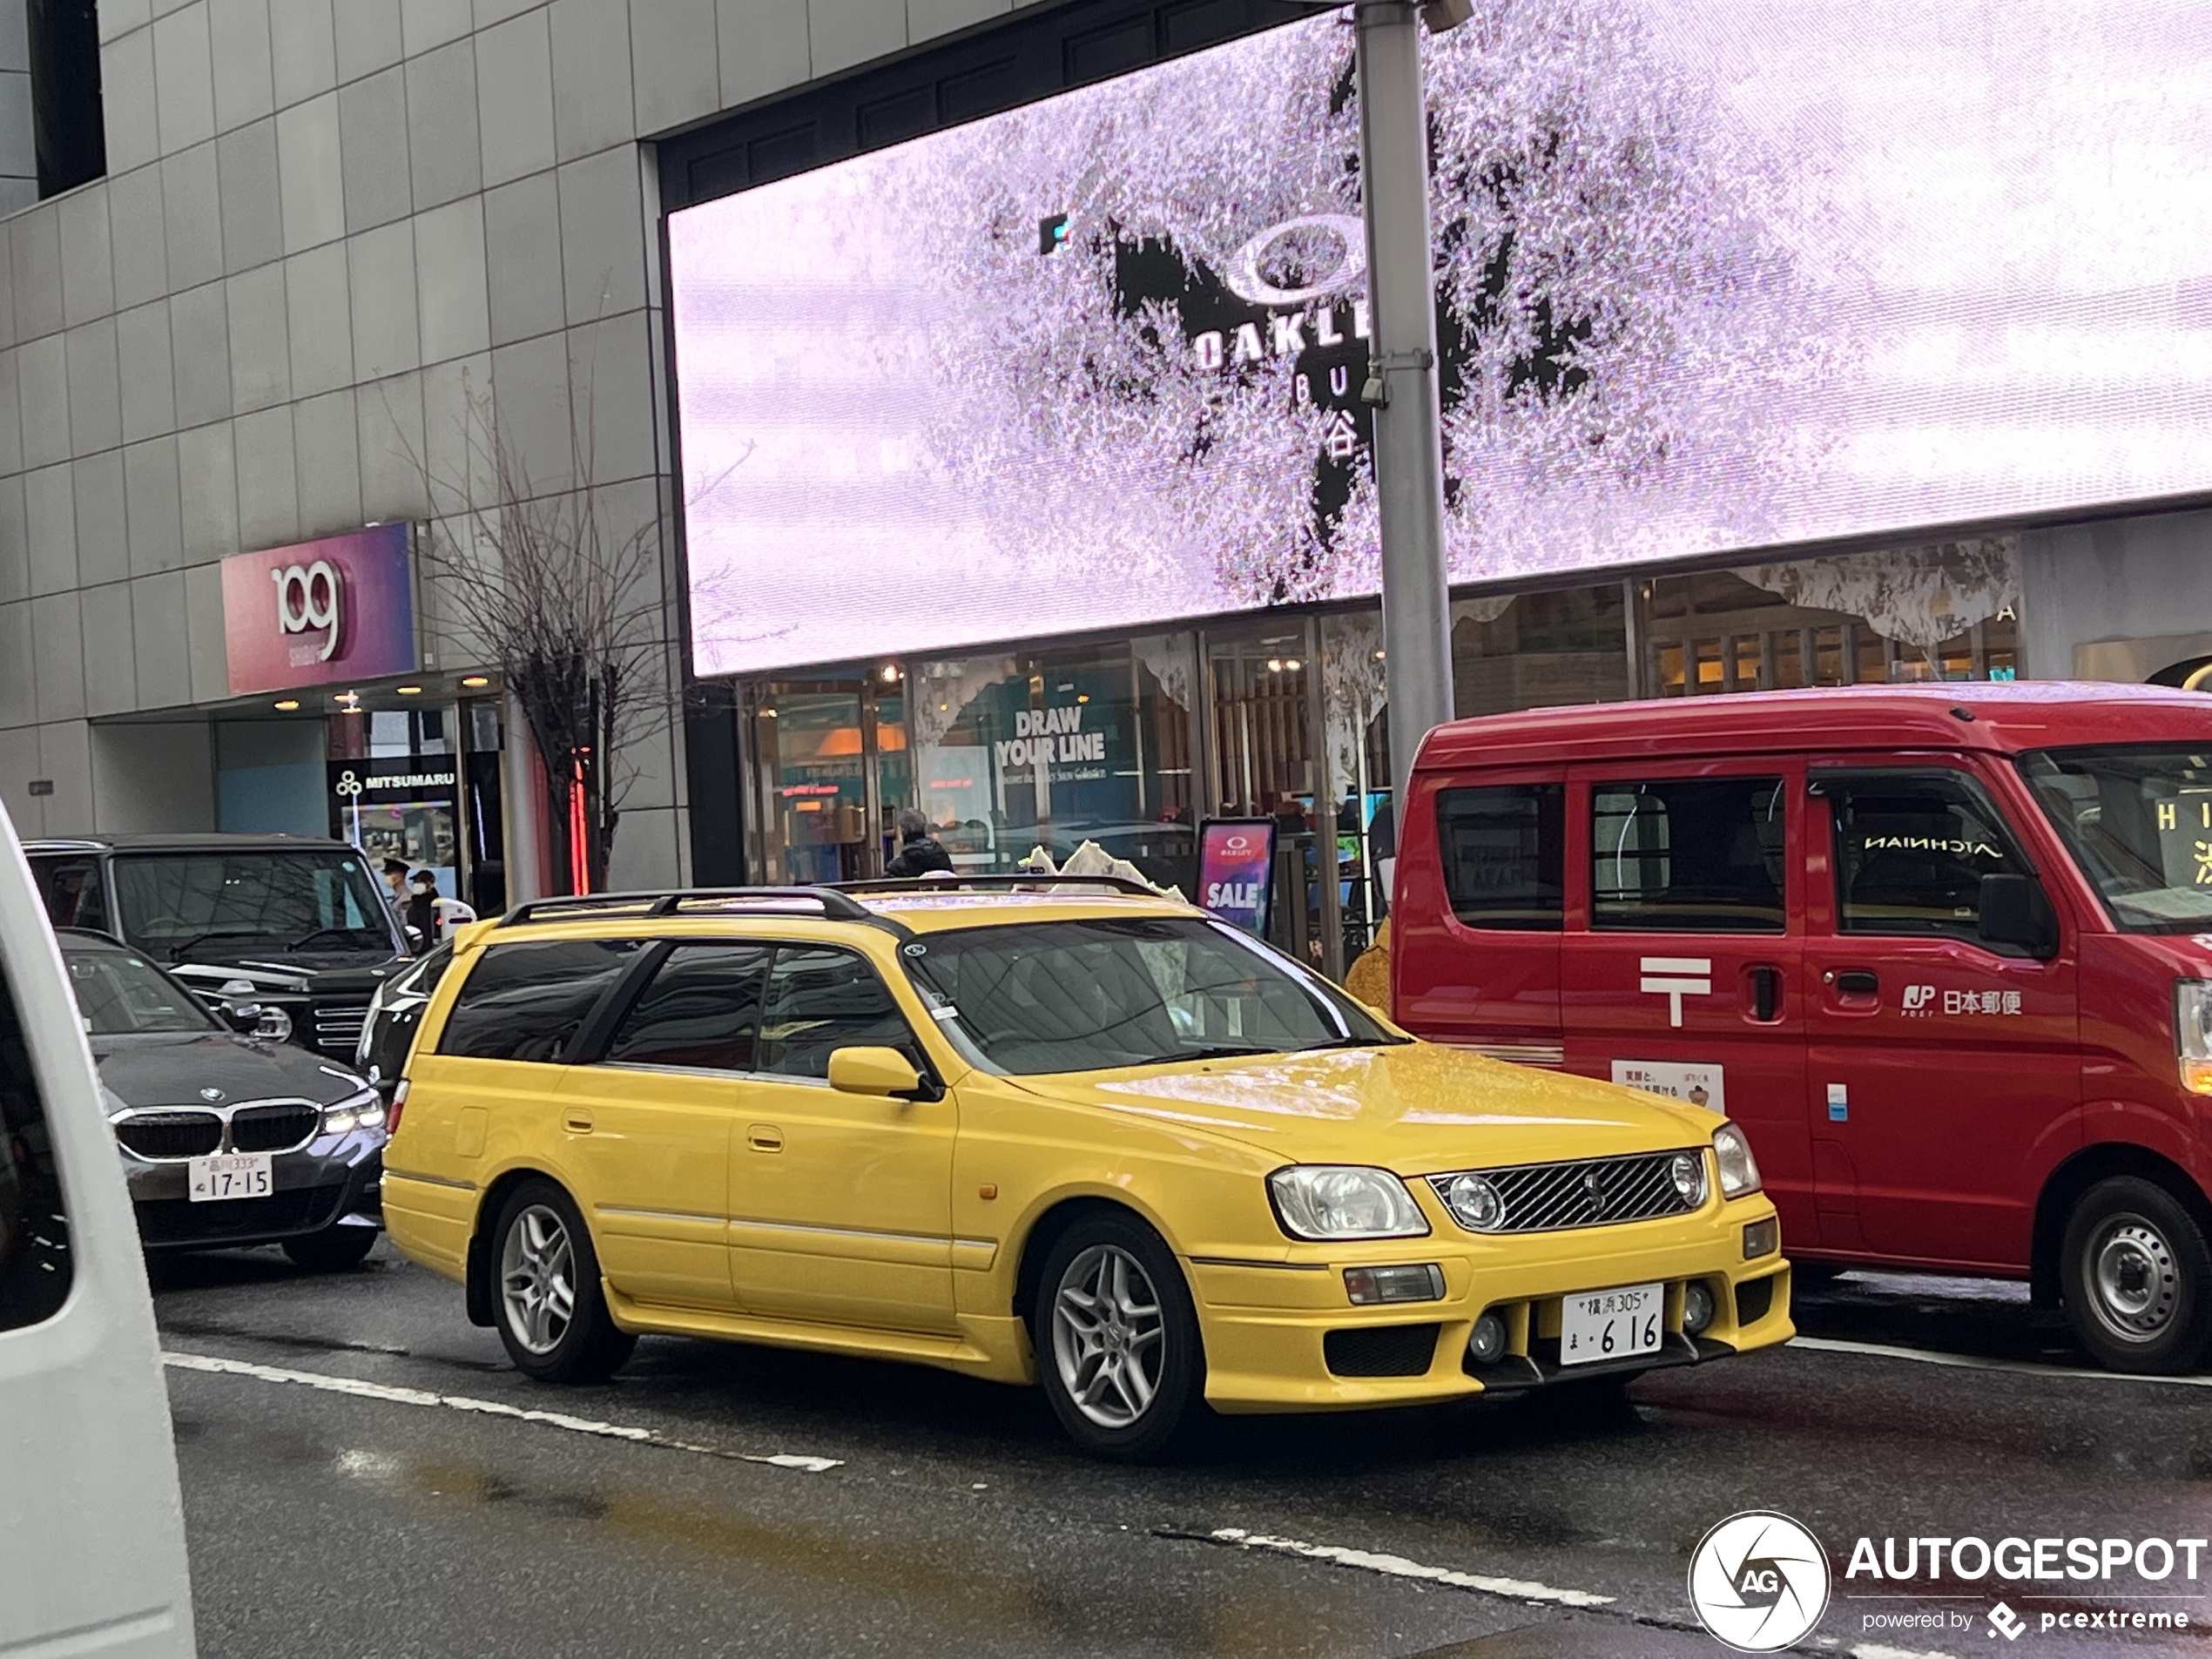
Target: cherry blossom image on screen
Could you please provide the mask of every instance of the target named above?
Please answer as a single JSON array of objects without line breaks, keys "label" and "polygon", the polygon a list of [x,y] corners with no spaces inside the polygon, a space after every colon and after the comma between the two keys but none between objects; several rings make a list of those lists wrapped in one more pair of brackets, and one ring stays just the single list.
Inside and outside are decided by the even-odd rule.
[{"label": "cherry blossom image on screen", "polygon": [[[2195,0],[1480,0],[1468,24],[1427,40],[1449,570],[1460,583],[1945,524],[2212,489],[2212,37]],[[1350,28],[1328,14],[672,214],[670,233],[696,669],[744,672],[1375,592],[1379,543],[1363,386],[1369,334]]]}]

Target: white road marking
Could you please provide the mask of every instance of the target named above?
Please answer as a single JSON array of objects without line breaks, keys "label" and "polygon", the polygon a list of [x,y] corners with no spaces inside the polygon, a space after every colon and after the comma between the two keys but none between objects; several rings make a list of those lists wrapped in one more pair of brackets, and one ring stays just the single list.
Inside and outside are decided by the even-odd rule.
[{"label": "white road marking", "polygon": [[2168,1376],[2132,1374],[2091,1368],[2051,1366],[1988,1359],[1895,1345],[1799,1336],[1787,1345],[1791,1347],[1895,1359],[1941,1366],[2045,1378],[2099,1380],[2108,1382],[2212,1387],[2212,1375]]},{"label": "white road marking", "polygon": [[269,1366],[252,1362],[166,1351],[162,1354],[164,1364],[177,1369],[246,1377],[269,1383],[300,1385],[315,1390],[416,1407],[435,1407],[507,1418],[590,1435],[726,1457],[779,1467],[820,1474],[841,1466],[844,1460],[795,1453],[732,1453],[671,1439],[651,1428],[617,1424],[562,1413],[518,1407],[505,1403],[368,1381],[363,1379]]},{"label": "white road marking", "polygon": [[1242,1528],[1223,1527],[1204,1535],[1211,1541],[1242,1548],[1273,1551],[1396,1577],[1433,1582],[1523,1601],[1578,1608],[1595,1608],[1611,1604],[1616,1598],[1586,1591],[1551,1587],[1539,1582],[1486,1575],[1471,1574],[1419,1563],[1398,1555],[1249,1533]]},{"label": "white road marking", "polygon": [[1848,1650],[1853,1659],[1954,1659],[1953,1656],[1940,1650],[1919,1650],[1902,1649],[1878,1643],[1859,1643]]}]

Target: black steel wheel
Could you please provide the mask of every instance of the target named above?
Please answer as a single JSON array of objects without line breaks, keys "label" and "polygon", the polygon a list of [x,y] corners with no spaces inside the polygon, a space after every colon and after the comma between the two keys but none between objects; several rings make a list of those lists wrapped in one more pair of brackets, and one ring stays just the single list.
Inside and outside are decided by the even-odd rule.
[{"label": "black steel wheel", "polygon": [[2195,1214],[2167,1189],[2141,1177],[2114,1177],[2096,1183],[2076,1202],[2062,1244],[2061,1271],[2065,1308],[2079,1339],[2106,1367],[2141,1374],[2180,1374],[2198,1369],[2212,1340],[2212,1250]]}]

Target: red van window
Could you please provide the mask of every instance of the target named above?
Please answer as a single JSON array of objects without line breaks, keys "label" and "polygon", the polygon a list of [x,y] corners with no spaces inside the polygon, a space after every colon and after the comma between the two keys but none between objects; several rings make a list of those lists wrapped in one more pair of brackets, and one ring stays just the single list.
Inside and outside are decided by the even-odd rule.
[{"label": "red van window", "polygon": [[1984,875],[2026,872],[2001,816],[1971,782],[1962,776],[1921,772],[1857,774],[1823,779],[1834,825],[1839,931],[1851,934],[1951,937],[1979,940],[1980,881]]},{"label": "red van window", "polygon": [[1469,927],[1556,932],[1561,928],[1563,912],[1564,786],[1557,782],[1447,789],[1438,795],[1438,833],[1447,891],[1454,916]]},{"label": "red van window", "polygon": [[1599,930],[1781,934],[1786,930],[1784,865],[1786,800],[1781,779],[1769,776],[1596,784],[1593,791],[1592,853],[1592,927]]}]

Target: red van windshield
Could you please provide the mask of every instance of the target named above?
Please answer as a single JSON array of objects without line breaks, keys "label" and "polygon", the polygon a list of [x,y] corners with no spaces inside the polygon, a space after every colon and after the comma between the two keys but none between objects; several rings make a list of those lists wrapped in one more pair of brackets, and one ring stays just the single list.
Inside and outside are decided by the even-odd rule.
[{"label": "red van windshield", "polygon": [[2117,927],[2140,933],[2188,933],[2212,929],[2212,745],[2196,749],[2174,745],[2131,745],[2033,752],[2020,757],[2020,770],[2081,868],[2099,888]]}]

